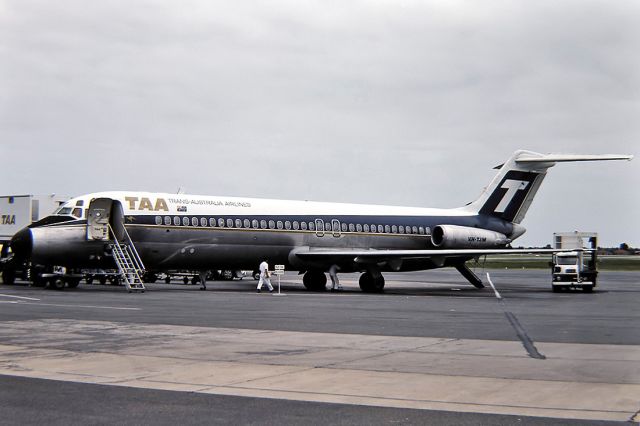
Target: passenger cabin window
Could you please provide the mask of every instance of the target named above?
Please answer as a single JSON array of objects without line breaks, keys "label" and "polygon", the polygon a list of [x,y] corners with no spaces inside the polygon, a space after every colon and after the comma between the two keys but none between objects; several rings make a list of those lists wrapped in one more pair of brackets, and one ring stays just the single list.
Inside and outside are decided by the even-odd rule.
[{"label": "passenger cabin window", "polygon": [[315,223],[313,222],[309,222],[309,230],[314,231],[315,231]]},{"label": "passenger cabin window", "polygon": [[227,219],[226,222],[226,224],[228,228],[232,228],[233,226],[233,220],[231,219]]},{"label": "passenger cabin window", "polygon": [[179,226],[180,224],[180,218],[178,216],[174,216],[173,220],[173,224],[176,226]]},{"label": "passenger cabin window", "polygon": [[242,221],[240,219],[236,219],[235,222],[235,227],[238,228],[242,228]]},{"label": "passenger cabin window", "polygon": [[385,225],[384,228],[385,232],[384,230],[385,233],[390,233],[391,231],[391,229],[389,225]]},{"label": "passenger cabin window", "polygon": [[325,224],[325,230],[328,232],[332,231],[331,223],[327,222]]},{"label": "passenger cabin window", "polygon": [[422,235],[424,235],[424,228],[423,226],[419,226],[418,229],[418,233]]},{"label": "passenger cabin window", "polygon": [[155,224],[157,225],[161,225],[162,223],[162,217],[160,216],[156,216],[155,219]]},{"label": "passenger cabin window", "polygon": [[392,233],[394,233],[394,234],[398,232],[397,226],[396,225],[392,225]]},{"label": "passenger cabin window", "polygon": [[218,221],[218,226],[220,227],[224,227],[225,225],[224,219],[223,218],[219,218]]},{"label": "passenger cabin window", "polygon": [[342,223],[341,226],[342,232],[347,232],[348,228],[348,225],[346,223]]},{"label": "passenger cabin window", "polygon": [[198,218],[194,217],[193,216],[191,222],[192,226],[197,227],[199,225],[199,221]]},{"label": "passenger cabin window", "polygon": [[382,233],[384,232],[384,228],[383,225],[379,225],[377,226],[378,228],[378,233]]},{"label": "passenger cabin window", "polygon": [[216,222],[215,218],[209,218],[209,225],[210,227],[214,227],[216,226]]},{"label": "passenger cabin window", "polygon": [[185,216],[186,217],[182,217],[182,223],[184,226],[188,226],[189,224],[189,218]]},{"label": "passenger cabin window", "polygon": [[261,219],[260,224],[261,229],[267,229],[267,224],[266,220],[262,220]]},{"label": "passenger cabin window", "polygon": [[418,232],[417,226],[412,226],[412,232],[413,234],[417,234]]},{"label": "passenger cabin window", "polygon": [[370,230],[371,228],[371,232],[375,233],[376,231],[376,225],[374,224],[372,224]]},{"label": "passenger cabin window", "polygon": [[350,223],[349,225],[348,223],[348,228],[350,232],[354,232],[355,230],[355,228],[354,224]]},{"label": "passenger cabin window", "polygon": [[277,221],[277,229],[283,229],[283,222],[281,221]]},{"label": "passenger cabin window", "polygon": [[301,222],[300,225],[301,225],[301,229],[303,230],[307,230],[307,223],[305,222]]},{"label": "passenger cabin window", "polygon": [[364,232],[369,232],[370,230],[369,226],[370,225],[366,224],[364,226]]},{"label": "passenger cabin window", "polygon": [[257,229],[259,227],[259,223],[258,220],[254,219],[253,221],[252,219],[252,228]]},{"label": "passenger cabin window", "polygon": [[168,226],[171,225],[171,217],[167,216],[165,216],[164,219],[164,224]]},{"label": "passenger cabin window", "polygon": [[398,231],[400,234],[404,234],[404,226],[400,225],[398,228]]},{"label": "passenger cabin window", "polygon": [[291,228],[291,222],[289,221],[285,221],[284,225],[286,230],[290,230]]},{"label": "passenger cabin window", "polygon": [[200,219],[200,223],[202,227],[207,227],[208,223],[207,219],[203,217],[203,218]]},{"label": "passenger cabin window", "polygon": [[275,221],[273,220],[269,220],[268,225],[269,223],[269,229],[275,229]]},{"label": "passenger cabin window", "polygon": [[356,224],[356,231],[358,232],[362,232],[362,225],[360,224]]},{"label": "passenger cabin window", "polygon": [[244,219],[243,224],[245,228],[250,228],[251,224],[249,219]]},{"label": "passenger cabin window", "polygon": [[292,225],[294,230],[299,230],[299,225],[298,221],[293,221],[293,224]]}]

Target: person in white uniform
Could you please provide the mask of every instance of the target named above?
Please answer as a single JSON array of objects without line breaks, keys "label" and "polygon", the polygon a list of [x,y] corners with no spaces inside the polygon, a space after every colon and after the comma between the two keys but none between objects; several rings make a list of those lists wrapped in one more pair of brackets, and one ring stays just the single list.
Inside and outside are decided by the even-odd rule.
[{"label": "person in white uniform", "polygon": [[257,288],[257,293],[260,293],[262,287],[265,282],[269,290],[269,292],[273,292],[273,287],[270,281],[269,265],[266,259],[259,265],[260,275],[259,282]]},{"label": "person in white uniform", "polygon": [[335,264],[330,267],[329,272],[330,277],[332,281],[331,291],[341,291],[343,290],[342,286],[341,286],[338,278],[337,273],[340,269],[341,268],[337,265]]}]

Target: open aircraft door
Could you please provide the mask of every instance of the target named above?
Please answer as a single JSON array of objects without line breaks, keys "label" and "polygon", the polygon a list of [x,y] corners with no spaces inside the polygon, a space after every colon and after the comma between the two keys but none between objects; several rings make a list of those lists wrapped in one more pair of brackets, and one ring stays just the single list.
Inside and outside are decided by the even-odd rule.
[{"label": "open aircraft door", "polygon": [[116,239],[121,240],[124,238],[124,212],[121,204],[118,200],[114,200],[109,198],[98,198],[91,201],[87,214],[87,240],[98,240],[107,241],[111,239],[109,231],[109,224],[113,230]]}]

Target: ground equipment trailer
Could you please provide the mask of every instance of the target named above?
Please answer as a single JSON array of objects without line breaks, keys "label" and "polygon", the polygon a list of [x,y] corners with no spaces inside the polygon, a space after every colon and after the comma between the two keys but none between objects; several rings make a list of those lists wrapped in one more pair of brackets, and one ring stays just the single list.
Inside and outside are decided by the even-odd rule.
[{"label": "ground equipment trailer", "polygon": [[28,280],[30,271],[27,265],[18,265],[13,261],[11,252],[9,247],[9,243],[14,234],[23,228],[50,215],[69,199],[69,197],[55,194],[49,195],[12,195],[0,196],[0,268],[2,271],[3,282],[7,284],[13,283],[16,277]]},{"label": "ground equipment trailer", "polygon": [[553,255],[551,264],[552,272],[552,288],[554,292],[571,289],[572,288],[581,289],[586,292],[591,292],[597,284],[597,233],[589,232],[576,232],[554,233],[554,249],[575,249],[575,251],[557,253]]}]

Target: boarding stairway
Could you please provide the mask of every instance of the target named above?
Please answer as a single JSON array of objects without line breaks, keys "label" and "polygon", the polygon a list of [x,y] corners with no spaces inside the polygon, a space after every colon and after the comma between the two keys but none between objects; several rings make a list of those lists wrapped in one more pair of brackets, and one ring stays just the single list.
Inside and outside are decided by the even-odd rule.
[{"label": "boarding stairway", "polygon": [[112,248],[112,252],[113,258],[116,264],[121,278],[128,292],[136,291],[145,292],[145,287],[141,278],[144,273],[145,269],[144,265],[128,233],[124,227],[124,242],[119,242],[113,229],[109,224],[109,231],[113,241]]}]

